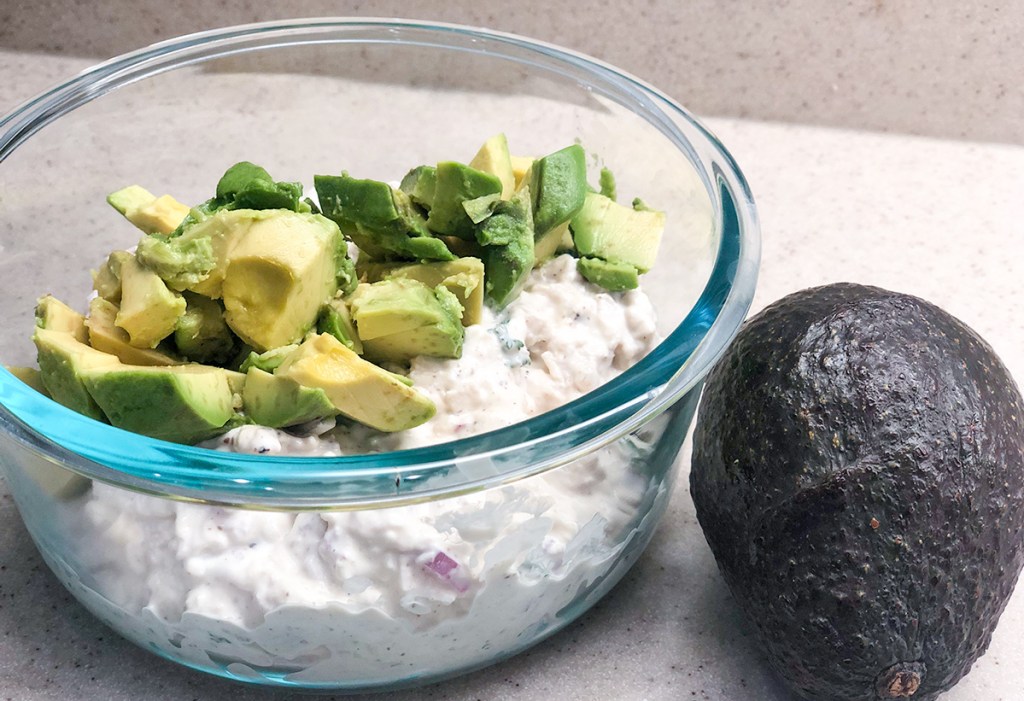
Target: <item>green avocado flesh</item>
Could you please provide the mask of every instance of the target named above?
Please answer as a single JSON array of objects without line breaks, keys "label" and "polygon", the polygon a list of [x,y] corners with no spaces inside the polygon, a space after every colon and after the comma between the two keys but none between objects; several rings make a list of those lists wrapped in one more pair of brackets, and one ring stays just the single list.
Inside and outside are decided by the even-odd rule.
[{"label": "green avocado flesh", "polygon": [[460,358],[464,333],[461,322],[462,308],[455,295],[441,285],[431,288],[419,281],[407,278],[391,278],[379,282],[360,284],[351,298],[351,316],[364,349],[364,356],[370,360],[403,363],[418,355],[452,358]]},{"label": "green avocado flesh", "polygon": [[216,435],[233,415],[232,394],[225,369],[206,366],[185,365],[162,367],[146,367],[118,366],[86,369],[79,374],[89,393],[102,410],[112,425],[155,438],[184,443],[194,443]]},{"label": "green avocado flesh", "polygon": [[295,381],[302,386],[323,389],[338,412],[356,421],[385,432],[401,431],[417,426],[432,418],[436,411],[434,403],[391,373],[361,358],[332,336],[318,333],[310,337],[279,366],[275,374]]},{"label": "green avocado flesh", "polygon": [[318,419],[336,415],[338,412],[323,389],[307,387],[283,376],[274,375],[254,367],[247,371],[243,392],[243,400],[246,413],[257,424],[274,428],[287,427]]},{"label": "green avocado flesh", "polygon": [[116,357],[98,351],[79,341],[68,332],[38,328],[33,337],[38,352],[37,356],[42,382],[53,400],[77,412],[98,420],[105,420],[104,412],[88,390],[83,380],[84,374],[91,370],[117,366],[121,363]]},{"label": "green avocado flesh", "polygon": [[432,236],[425,218],[405,192],[391,188],[387,183],[370,180],[359,180],[344,174],[339,176],[315,175],[314,182],[324,215],[336,222],[343,232],[366,254],[378,258],[449,260],[455,258],[442,241]]},{"label": "green avocado flesh", "polygon": [[484,297],[484,265],[480,259],[473,257],[462,257],[450,262],[429,262],[414,264],[369,262],[358,267],[367,282],[371,283],[386,279],[406,278],[419,281],[432,288],[442,285],[455,295],[462,308],[462,325],[467,326],[478,323],[481,319]]},{"label": "green avocado flesh", "polygon": [[585,279],[610,291],[623,291],[637,288],[639,283],[637,269],[629,264],[609,262],[598,258],[581,257],[577,263],[578,270]]},{"label": "green avocado flesh", "polygon": [[493,215],[484,221],[478,228],[477,239],[484,247],[483,262],[485,270],[485,296],[498,308],[504,307],[519,294],[535,262],[533,219],[531,215],[531,197],[529,188],[524,187],[509,201],[498,202]]},{"label": "green avocado flesh", "polygon": [[588,191],[585,154],[580,145],[573,145],[539,159],[533,166],[530,186],[533,198],[533,225],[539,236],[573,218],[583,206],[585,197]]},{"label": "green avocado flesh", "polygon": [[439,233],[463,239],[474,239],[475,225],[466,212],[464,202],[490,195],[500,195],[502,191],[502,181],[493,175],[453,161],[437,163],[433,201],[427,221],[428,228]]},{"label": "green avocado flesh", "polygon": [[[111,192],[106,201],[136,229],[137,246],[111,252],[92,273],[93,296],[85,316],[49,294],[37,300],[34,337],[39,368],[14,368],[27,384],[74,411],[129,431],[176,443],[196,443],[247,423],[283,429],[339,415],[383,432],[404,431],[431,419],[437,408],[401,371],[420,357],[461,359],[466,328],[485,321],[484,304],[498,311],[517,298],[533,268],[562,252],[576,255],[581,276],[610,291],[632,289],[653,259],[664,215],[642,207],[613,209],[602,200],[589,200],[583,148],[574,145],[541,158],[514,156],[503,133],[486,140],[467,164],[452,159],[409,169],[399,186],[348,175],[313,175],[318,202],[304,196],[300,183],[275,180],[264,168],[243,160],[225,171],[210,198],[190,208],[169,195],[156,196],[138,184]],[[613,179],[601,173],[601,192],[614,193]]]},{"label": "green avocado flesh", "polygon": [[654,265],[665,223],[665,214],[659,211],[626,207],[600,194],[591,192],[586,194],[583,206],[572,218],[571,225],[575,246],[581,256],[595,257],[611,262],[631,265],[640,273],[645,273]]}]

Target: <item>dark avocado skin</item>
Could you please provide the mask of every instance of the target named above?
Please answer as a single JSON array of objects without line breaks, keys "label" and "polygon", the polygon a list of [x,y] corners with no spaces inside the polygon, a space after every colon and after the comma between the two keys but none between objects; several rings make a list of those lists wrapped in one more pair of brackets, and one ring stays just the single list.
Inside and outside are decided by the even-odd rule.
[{"label": "dark avocado skin", "polygon": [[771,664],[800,697],[817,700],[868,701],[895,698],[929,701],[956,683],[985,650],[1024,563],[1024,414],[1020,392],[992,349],[967,326],[935,306],[913,297],[862,285],[836,284],[794,293],[750,319],[707,381],[695,430],[691,488],[698,519],[729,588],[761,635]]}]

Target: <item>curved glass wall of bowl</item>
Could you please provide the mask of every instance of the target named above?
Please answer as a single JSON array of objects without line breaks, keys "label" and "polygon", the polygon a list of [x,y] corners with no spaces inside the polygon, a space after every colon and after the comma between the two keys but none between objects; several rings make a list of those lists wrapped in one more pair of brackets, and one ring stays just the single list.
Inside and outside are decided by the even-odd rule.
[{"label": "curved glass wall of bowl", "polygon": [[415,165],[461,154],[466,160],[487,136],[503,130],[516,154],[541,155],[578,138],[594,159],[613,168],[623,195],[637,195],[668,212],[669,226],[657,268],[643,279],[669,340],[619,380],[564,408],[505,430],[441,446],[379,456],[322,460],[226,456],[135,437],[77,416],[19,386],[8,376],[0,385],[4,427],[32,450],[53,456],[82,473],[137,489],[217,502],[319,508],[327,501],[356,506],[427,498],[451,489],[480,489],[560,465],[649,421],[697,383],[739,325],[752,296],[758,256],[755,216],[744,181],[717,142],[675,104],[619,72],[551,47],[474,30],[395,23],[324,22],[214,32],[159,46],[109,63],[24,106],[2,123],[0,185],[5,197],[0,234],[5,250],[0,286],[12,331],[0,338],[0,356],[8,364],[29,364],[34,354],[28,338],[35,298],[45,292],[84,303],[91,285],[86,269],[96,266],[107,251],[133,243],[137,235],[103,201],[107,193],[133,181],[188,202],[202,201],[227,165],[241,159],[260,161],[277,178],[309,180],[312,173],[346,170],[359,177],[392,178]]},{"label": "curved glass wall of bowl", "polygon": [[63,584],[95,615],[141,647],[188,666],[231,679],[289,687],[333,689],[396,689],[450,677],[506,658],[560,630],[607,593],[642,553],[665,509],[676,477],[675,459],[700,395],[696,390],[640,430],[563,467],[485,492],[368,512],[266,513],[179,502],[102,485],[61,481],[37,470],[28,451],[16,444],[6,455],[15,462],[9,478],[25,521],[47,563]]}]

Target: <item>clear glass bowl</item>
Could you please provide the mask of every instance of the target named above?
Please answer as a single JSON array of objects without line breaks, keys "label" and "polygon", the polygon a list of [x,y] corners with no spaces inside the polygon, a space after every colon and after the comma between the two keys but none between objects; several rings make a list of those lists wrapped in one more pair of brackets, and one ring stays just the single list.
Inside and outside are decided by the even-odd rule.
[{"label": "clear glass bowl", "polygon": [[279,178],[309,181],[312,173],[348,171],[361,177],[389,179],[415,164],[471,154],[489,135],[504,131],[517,154],[544,154],[576,140],[615,171],[620,191],[665,208],[669,222],[657,267],[642,280],[656,307],[665,341],[622,376],[562,408],[495,432],[416,450],[335,458],[272,458],[207,451],[133,435],[66,410],[0,370],[0,460],[21,514],[44,559],[69,590],[101,620],[146,649],[191,667],[233,679],[285,687],[354,690],[399,688],[459,674],[510,656],[560,629],[594,604],[637,559],[664,511],[676,474],[676,456],[690,424],[703,378],[737,331],[753,296],[760,251],[751,194],[734,162],[718,141],[676,102],[614,67],[550,45],[477,29],[409,21],[324,19],[245,26],[192,35],[108,61],[28,102],[0,121],[0,238],[5,256],[0,292],[8,318],[0,355],[8,366],[34,363],[30,332],[35,298],[47,292],[84,303],[91,285],[85,270],[133,237],[103,201],[107,193],[134,181],[193,203],[203,200],[227,164],[253,159]]}]

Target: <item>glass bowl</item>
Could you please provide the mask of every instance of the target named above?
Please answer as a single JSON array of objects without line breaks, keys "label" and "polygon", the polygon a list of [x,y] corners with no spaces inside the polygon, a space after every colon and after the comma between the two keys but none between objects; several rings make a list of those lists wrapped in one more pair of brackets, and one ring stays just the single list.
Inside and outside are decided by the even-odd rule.
[{"label": "glass bowl", "polygon": [[490,134],[505,132],[515,154],[544,154],[578,140],[593,160],[615,170],[619,191],[664,208],[669,221],[657,266],[641,280],[657,311],[664,342],[621,376],[563,407],[498,431],[414,450],[330,458],[260,457],[171,444],[125,432],[65,409],[0,369],[0,461],[21,514],[47,564],[80,602],[115,630],[146,649],[187,666],[236,680],[295,688],[354,690],[393,689],[450,677],[513,655],[567,625],[603,596],[638,558],[664,511],[676,476],[676,457],[693,417],[703,378],[738,330],[753,295],[760,251],[756,215],[745,180],[722,145],[684,109],[657,90],[606,64],[551,45],[479,29],[411,21],[320,19],[243,26],[191,35],[110,60],[42,94],[0,120],[0,240],[4,253],[0,292],[8,318],[0,355],[6,365],[32,365],[33,302],[45,292],[85,305],[91,286],[86,270],[137,236],[107,208],[104,195],[133,181],[199,203],[229,164],[251,159],[286,181],[347,170],[358,177],[390,179],[413,165],[472,154]]}]

